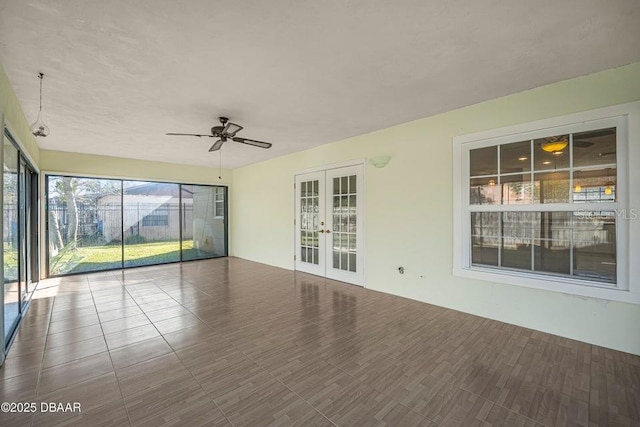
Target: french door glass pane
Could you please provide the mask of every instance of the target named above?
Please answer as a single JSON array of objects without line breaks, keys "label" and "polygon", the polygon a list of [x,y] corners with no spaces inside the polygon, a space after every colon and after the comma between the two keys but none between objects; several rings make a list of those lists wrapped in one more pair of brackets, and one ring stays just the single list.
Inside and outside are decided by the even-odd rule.
[{"label": "french door glass pane", "polygon": [[117,180],[54,176],[48,176],[47,181],[48,190],[49,269],[50,275],[58,275],[117,268],[122,268],[122,251],[120,243],[122,239],[121,216],[121,182]]},{"label": "french door glass pane", "polygon": [[332,262],[333,268],[347,271],[356,272],[356,240],[357,238],[356,229],[357,191],[356,184],[356,175],[351,175],[333,178],[332,205],[333,235],[332,246],[333,253]]},{"label": "french door glass pane", "polygon": [[182,231],[182,252],[183,260],[191,260],[225,256],[227,252],[226,247],[225,224],[226,200],[225,187],[220,187],[193,185],[181,185],[181,200],[183,212]]},{"label": "french door glass pane", "polygon": [[124,247],[124,267],[159,264],[180,261],[180,225],[179,202],[179,185],[170,183],[131,181],[123,181],[123,225]]},{"label": "french door glass pane", "polygon": [[300,186],[300,234],[300,259],[302,262],[319,265],[319,235],[318,231],[319,225],[319,180],[303,181]]},{"label": "french door glass pane", "polygon": [[3,138],[4,142],[3,177],[4,181],[3,194],[4,198],[3,215],[4,283],[3,297],[4,301],[4,320],[3,343],[9,339],[14,328],[17,323],[20,313],[19,276],[19,261],[18,198],[18,151],[7,138]]}]

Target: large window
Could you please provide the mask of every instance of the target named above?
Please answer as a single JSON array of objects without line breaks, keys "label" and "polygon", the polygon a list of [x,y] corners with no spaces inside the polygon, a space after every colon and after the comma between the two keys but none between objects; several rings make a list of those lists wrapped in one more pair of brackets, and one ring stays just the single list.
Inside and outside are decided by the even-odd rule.
[{"label": "large window", "polygon": [[546,126],[520,133],[505,131],[503,135],[497,132],[456,140],[456,154],[459,158],[459,191],[456,202],[456,235],[459,240],[455,271],[461,275],[560,290],[592,287],[628,291],[628,223],[635,211],[628,208],[626,188],[627,140],[627,119],[623,116],[555,126]]},{"label": "large window", "polygon": [[[227,256],[227,246],[225,212],[217,222],[221,225],[216,227],[202,227],[214,221],[213,200],[211,196],[210,209],[198,209],[198,222],[193,221],[193,207],[196,203],[192,195],[185,196],[187,190],[198,189],[197,194],[222,192],[226,204],[226,187],[186,185],[182,184],[48,175],[47,179],[48,201],[48,270],[50,275],[60,275],[158,264],[223,256]],[[194,246],[193,235],[204,236]],[[206,250],[215,242],[215,250]],[[201,197],[197,197],[199,207]]]}]

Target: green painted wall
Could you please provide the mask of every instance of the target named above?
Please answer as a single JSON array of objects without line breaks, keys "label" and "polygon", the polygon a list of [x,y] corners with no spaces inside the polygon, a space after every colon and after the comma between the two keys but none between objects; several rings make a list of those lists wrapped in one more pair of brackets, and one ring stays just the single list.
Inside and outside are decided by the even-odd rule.
[{"label": "green painted wall", "polygon": [[[449,112],[234,170],[232,207],[234,214],[231,234],[233,252],[236,256],[289,269],[293,268],[294,244],[293,227],[294,203],[293,184],[295,171],[352,160],[390,155],[392,160],[384,169],[366,165],[366,260],[365,275],[368,288],[399,295],[579,340],[640,354],[640,305],[612,302],[453,276],[453,237],[452,138],[456,136],[640,100],[640,62],[631,65],[542,87]],[[405,266],[406,273],[402,276],[397,273],[397,266]],[[632,201],[638,205],[640,201],[637,197]]]},{"label": "green painted wall", "polygon": [[[4,116],[5,124],[20,143],[33,164],[37,167],[39,164],[39,159],[40,151],[34,137],[29,130],[30,123],[26,117],[17,99],[4,68],[0,65],[0,108]],[[37,82],[34,73],[34,86]],[[35,115],[31,120],[35,122]]]}]

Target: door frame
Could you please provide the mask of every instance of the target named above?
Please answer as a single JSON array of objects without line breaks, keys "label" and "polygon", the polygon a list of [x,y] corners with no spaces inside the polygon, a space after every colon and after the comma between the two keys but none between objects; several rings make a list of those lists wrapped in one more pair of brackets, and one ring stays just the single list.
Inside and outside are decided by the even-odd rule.
[{"label": "door frame", "polygon": [[[366,265],[366,194],[367,182],[366,177],[367,163],[365,158],[360,158],[341,162],[323,165],[293,171],[291,184],[293,200],[293,216],[292,226],[293,228],[291,237],[293,252],[292,260],[293,266],[292,270],[296,271],[295,257],[297,253],[296,240],[296,224],[297,214],[296,210],[297,204],[297,195],[295,186],[296,176],[306,174],[318,172],[322,172],[330,170],[353,166],[362,166],[362,191],[361,206],[363,214],[362,217],[362,231],[361,235],[362,243],[362,249],[361,253],[362,259],[362,288],[368,288],[367,284]],[[352,285],[356,287],[361,285]]]}]

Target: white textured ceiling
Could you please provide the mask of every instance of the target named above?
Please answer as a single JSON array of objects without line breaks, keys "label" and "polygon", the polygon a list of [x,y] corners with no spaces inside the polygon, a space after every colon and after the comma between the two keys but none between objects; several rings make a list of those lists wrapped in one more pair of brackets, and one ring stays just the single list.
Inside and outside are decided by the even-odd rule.
[{"label": "white textured ceiling", "polygon": [[100,1],[2,0],[0,7],[0,58],[29,121],[33,121],[37,112],[38,88],[37,72],[44,71],[44,119],[51,129],[51,136],[37,141],[41,148],[217,167],[218,156],[207,151],[213,139],[164,136],[165,132],[206,133],[221,114],[246,127],[238,136],[273,142],[270,151],[228,142],[223,149],[223,167],[233,168],[561,80],[640,61],[640,2],[636,0],[410,0],[312,1],[290,0],[191,0]]}]

